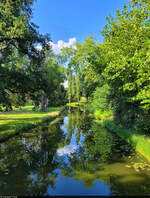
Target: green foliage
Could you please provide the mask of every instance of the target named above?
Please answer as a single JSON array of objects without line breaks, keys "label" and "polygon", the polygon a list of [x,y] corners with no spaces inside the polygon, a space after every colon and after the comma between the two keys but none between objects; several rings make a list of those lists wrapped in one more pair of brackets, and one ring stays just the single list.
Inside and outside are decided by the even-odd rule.
[{"label": "green foliage", "polygon": [[95,117],[98,121],[99,119],[102,124],[105,120],[110,119],[112,119],[113,118],[112,114],[113,116],[113,112],[111,110],[107,110],[103,111],[103,112],[99,110],[95,110],[94,113],[94,115]]},{"label": "green foliage", "polygon": [[116,18],[108,17],[108,21],[102,33],[104,37],[104,43],[95,43],[93,36],[86,39],[85,40],[84,44],[77,44],[76,48],[69,64],[71,65],[72,71],[78,77],[79,75],[80,87],[80,97],[85,96],[90,99],[86,107],[90,112],[95,112],[96,117],[100,119],[102,112],[109,110],[112,108],[114,112],[114,118],[118,124],[121,124],[126,127],[138,129],[148,133],[149,129],[150,109],[150,86],[149,53],[150,16],[150,6],[149,1],[139,0],[134,1],[132,0],[120,11],[116,10]]},{"label": "green foliage", "polygon": [[102,119],[101,118],[102,112],[99,110],[95,110],[94,113],[95,118],[98,120]]},{"label": "green foliage", "polygon": [[[65,57],[67,53],[68,55],[68,59],[67,57],[66,62],[68,65],[68,70],[67,74],[68,78],[68,96],[69,102],[75,101],[79,101],[82,96],[86,97],[88,99],[99,83],[100,77],[99,73],[94,71],[95,65],[98,66],[100,60],[102,61],[99,51],[100,51],[99,43],[98,46],[95,42],[93,37],[90,37],[86,39],[83,45],[79,43],[76,44],[76,48],[70,55],[70,51],[66,48],[63,50],[63,54],[65,51]],[[104,64],[104,59],[103,57],[103,63],[101,64]]]},{"label": "green foliage", "polygon": [[118,122],[126,126],[130,127],[134,124],[136,119],[141,116],[141,108],[148,112],[149,108],[149,79],[150,75],[149,68],[149,57],[148,53],[150,28],[149,24],[150,14],[150,7],[148,1],[131,1],[128,6],[125,6],[123,10],[115,12],[117,15],[115,19],[111,18],[112,17],[108,18],[108,23],[105,27],[103,34],[105,39],[104,44],[104,48],[108,49],[107,60],[107,65],[103,72],[103,75],[111,88],[111,93],[109,97],[115,111],[115,117]]},{"label": "green foliage", "polygon": [[97,87],[95,91],[93,92],[91,102],[91,106],[92,106],[94,110],[98,110],[102,112],[107,109],[109,110],[110,109],[110,105],[108,103],[107,99],[109,92],[109,86],[106,84],[101,87]]},{"label": "green foliage", "polygon": [[43,89],[47,96],[48,101],[48,105],[46,106],[57,106],[64,105],[66,102],[65,98],[66,96],[66,92],[63,85],[65,78],[65,68],[59,64],[58,63],[58,57],[51,52],[52,51],[47,51],[46,54],[46,59],[44,64],[43,73],[43,77],[46,83],[46,85]]},{"label": "green foliage", "polygon": [[[116,123],[126,127],[131,128],[148,133],[150,126],[150,72],[149,68],[150,60],[150,41],[149,37],[150,33],[150,5],[148,0],[132,0],[121,10],[117,10],[115,19],[111,16],[107,18],[108,22],[105,27],[102,33],[104,37],[104,43],[98,43],[92,36],[86,38],[83,44],[77,43],[75,48],[63,48],[62,53],[56,56],[49,49],[48,42],[50,39],[48,35],[43,36],[38,33],[37,28],[31,21],[33,0],[29,1],[24,0],[15,2],[2,0],[0,4],[1,21],[0,22],[0,88],[0,101],[1,107],[7,111],[12,109],[12,104],[16,106],[22,105],[28,99],[34,100],[35,109],[41,104],[41,110],[51,106],[63,105],[67,102],[66,95],[67,95],[69,102],[79,102],[82,97],[86,98],[89,103],[79,106],[84,106],[84,110],[94,113],[97,119],[104,120],[111,115],[112,108],[114,113],[114,118]],[[67,77],[68,85],[67,91],[64,89],[63,84]],[[38,45],[42,46],[40,50],[34,47]],[[61,64],[68,65],[66,70]]]},{"label": "green foliage", "polygon": [[[9,0],[2,0],[0,3],[0,57],[0,90],[1,88],[0,97],[0,104],[7,108],[5,109],[10,111],[13,105],[20,105],[24,103],[26,94],[30,95],[34,95],[37,90],[41,89],[44,83],[41,72],[41,66],[44,56],[44,51],[50,48],[47,43],[50,39],[48,35],[40,35],[37,29],[37,26],[31,22],[32,11],[31,7],[34,1],[32,0],[27,1],[27,0],[20,1],[20,0],[13,1]],[[36,48],[37,45],[41,45],[42,49],[41,51]]]}]

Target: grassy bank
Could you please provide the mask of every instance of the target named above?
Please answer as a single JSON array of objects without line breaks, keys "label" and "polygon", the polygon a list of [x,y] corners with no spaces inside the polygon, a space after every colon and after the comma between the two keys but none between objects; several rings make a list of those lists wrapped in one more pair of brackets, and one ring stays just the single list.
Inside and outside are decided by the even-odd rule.
[{"label": "grassy bank", "polygon": [[111,111],[104,111],[103,113],[97,110],[96,112],[95,110],[94,116],[98,121],[99,122],[106,128],[110,131],[117,133],[118,135],[124,139],[134,147],[136,151],[143,155],[149,162],[150,160],[150,138],[143,134],[139,134],[139,133],[130,129],[126,129],[121,127],[117,125],[113,119],[113,115]]},{"label": "grassy bank", "polygon": [[141,153],[149,162],[150,160],[150,138],[145,135],[139,134],[136,132],[129,129],[124,129],[115,124],[116,123],[112,120],[105,120],[103,123],[104,126],[109,130],[115,132],[124,139],[132,145],[133,145],[133,146],[137,152]]},{"label": "grassy bank", "polygon": [[30,104],[26,104],[25,106],[20,108],[21,109],[15,109],[14,111],[6,112],[1,112],[0,115],[0,141],[2,141],[8,139],[8,138],[14,136],[12,135],[18,134],[23,131],[27,131],[36,127],[39,125],[42,125],[43,123],[52,121],[59,113],[62,109],[62,107],[52,107],[48,108],[46,112],[40,112],[39,109],[35,109],[35,111],[31,110],[33,109],[33,106]]},{"label": "grassy bank", "polygon": [[101,113],[98,111],[97,110],[94,114],[95,118],[106,128],[110,131],[117,133],[118,135],[124,139],[134,147],[136,151],[140,153],[149,161],[150,161],[150,138],[143,134],[140,134],[135,131],[134,131],[130,129],[126,129],[121,127],[117,125],[113,119],[112,112],[110,111],[105,111],[102,113]]}]

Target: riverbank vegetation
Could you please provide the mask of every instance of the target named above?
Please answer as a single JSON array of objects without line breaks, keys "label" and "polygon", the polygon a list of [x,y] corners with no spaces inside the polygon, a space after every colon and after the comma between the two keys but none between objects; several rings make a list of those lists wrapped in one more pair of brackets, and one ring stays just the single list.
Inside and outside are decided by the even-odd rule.
[{"label": "riverbank vegetation", "polygon": [[[143,153],[143,147],[149,157],[150,155],[149,151],[150,149],[149,142],[150,120],[150,72],[149,68],[150,64],[150,56],[149,52],[150,44],[150,2],[147,0],[132,0],[121,10],[116,10],[116,18],[111,16],[107,17],[108,22],[105,27],[102,33],[104,39],[103,43],[96,42],[94,38],[91,36],[85,40],[83,44],[77,42],[76,49],[64,49],[63,54],[65,56],[68,63],[68,100],[74,103],[79,102],[81,97],[85,97],[87,101],[85,107],[86,110],[90,113],[94,113],[97,119],[101,120],[101,123],[105,124],[105,121],[109,119],[113,119],[113,130],[118,132],[118,127],[126,129],[122,132],[119,130],[120,135],[123,134],[124,138],[132,137],[133,141],[131,140],[132,144],[135,144],[135,147]],[[147,141],[141,139],[143,136],[147,136]],[[107,127],[111,128],[112,124],[107,123]],[[142,149],[138,149],[141,144]]]}]

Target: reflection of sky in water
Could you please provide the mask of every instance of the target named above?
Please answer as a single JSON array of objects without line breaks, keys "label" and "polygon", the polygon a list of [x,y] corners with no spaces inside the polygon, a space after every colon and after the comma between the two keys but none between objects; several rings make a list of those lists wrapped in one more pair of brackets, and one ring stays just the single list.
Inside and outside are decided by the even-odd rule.
[{"label": "reflection of sky in water", "polygon": [[[71,146],[68,148],[72,149],[73,145],[75,146],[76,145],[77,148],[75,149],[77,150],[78,147],[79,149],[79,145],[82,145],[83,140],[84,142],[84,138],[81,133],[79,144],[78,142],[78,146],[76,143],[76,134],[78,131],[77,127],[74,131],[74,133],[72,135],[70,143]],[[64,134],[67,134],[67,129],[68,121],[68,117],[65,117],[64,119],[64,123],[61,127],[62,131],[63,129]]]},{"label": "reflection of sky in water", "polygon": [[[68,166],[70,166],[70,162],[68,158],[69,157],[71,157],[71,154],[75,153],[80,147],[81,145],[82,147],[82,142],[84,141],[84,137],[82,135],[80,130],[80,140],[78,144],[76,144],[76,133],[78,133],[78,129],[76,128],[75,128],[71,137],[70,144],[66,146],[62,147],[64,148],[60,148],[57,150],[57,154],[59,157],[63,157],[63,159]],[[63,125],[61,125],[61,129],[62,129],[65,135],[67,135],[67,129],[68,121],[68,117],[66,117],[65,116]]]},{"label": "reflection of sky in water", "polygon": [[57,152],[58,156],[62,156],[68,154],[66,155],[70,155],[70,154],[75,152],[77,148],[78,147],[74,144],[75,145],[71,144],[69,145],[64,147],[57,150]]},{"label": "reflection of sky in water", "polygon": [[[85,187],[83,181],[76,181],[75,182],[74,177],[70,178],[64,178],[61,176],[61,172],[58,168],[57,170],[56,168],[55,173],[57,173],[57,177],[55,183],[55,189],[53,189],[49,184],[47,191],[44,195],[50,195],[54,196],[56,195],[60,196],[69,195],[82,195],[80,196],[87,195],[98,195],[100,194],[106,196],[110,195],[110,190],[108,186],[101,181],[97,180],[94,181],[94,185],[89,188]],[[73,153],[78,152],[78,149],[81,147],[84,140],[85,139],[80,130],[80,139],[78,144],[76,144],[76,141],[77,133],[79,133],[78,128],[75,128],[73,132],[71,137],[70,144],[61,148],[60,147],[57,151],[57,156],[59,156],[59,160],[63,159],[63,160],[67,165],[67,166],[71,168],[71,166],[69,158]],[[65,116],[63,126],[62,124],[61,128],[66,136],[67,136],[67,129],[68,121],[68,117],[66,117]]]},{"label": "reflection of sky in water", "polygon": [[109,196],[111,192],[109,188],[104,182],[97,180],[94,181],[94,185],[90,187],[87,187],[85,188],[83,181],[75,181],[70,178],[63,178],[59,170],[57,170],[58,176],[56,179],[55,188],[54,190],[49,184],[47,190],[47,192],[43,195],[60,196],[70,196],[68,195],[76,196],[80,196],[78,195],[85,196],[99,196],[97,195],[105,196]]},{"label": "reflection of sky in water", "polygon": [[64,131],[63,132],[66,134],[67,134],[67,130],[66,125],[68,125],[68,117],[65,117],[64,120],[63,126],[62,124],[60,128]]}]

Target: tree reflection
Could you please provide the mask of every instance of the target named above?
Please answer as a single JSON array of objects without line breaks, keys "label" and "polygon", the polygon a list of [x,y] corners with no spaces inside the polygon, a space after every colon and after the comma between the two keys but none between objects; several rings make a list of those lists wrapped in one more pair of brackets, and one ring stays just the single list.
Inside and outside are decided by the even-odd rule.
[{"label": "tree reflection", "polygon": [[[76,138],[75,142],[78,146],[78,149],[73,153],[68,155],[66,160],[63,156],[60,161],[60,168],[62,171],[62,177],[69,177],[74,178],[75,181],[83,180],[85,187],[93,187],[95,179],[99,179],[99,173],[103,168],[102,164],[106,163],[108,164],[118,160],[118,162],[123,160],[124,155],[131,154],[132,148],[123,140],[116,135],[111,133],[107,131],[97,123],[93,122],[88,116],[83,113],[79,112],[79,109],[72,113],[70,111],[68,118],[68,126],[72,131],[72,136],[74,133]],[[82,144],[79,144],[82,135],[84,138]],[[71,142],[71,135],[69,144]],[[109,177],[107,182],[109,183]]]},{"label": "tree reflection", "polygon": [[52,190],[57,191],[57,184],[56,179],[60,180],[64,177],[70,178],[75,181],[83,181],[85,187],[90,188],[94,186],[96,180],[102,181],[110,186],[112,195],[127,195],[139,193],[141,195],[143,191],[145,194],[150,192],[148,183],[150,176],[144,173],[138,173],[131,169],[128,170],[125,165],[126,156],[131,155],[133,150],[127,143],[116,135],[109,132],[93,121],[86,114],[82,113],[78,110],[75,112],[69,112],[63,123],[53,125],[49,127],[46,127],[39,132],[32,133],[27,133],[23,135],[9,139],[7,142],[0,144],[0,195],[51,195],[49,191]]},{"label": "tree reflection", "polygon": [[53,188],[55,187],[55,181],[58,175],[54,172],[58,165],[57,158],[55,155],[58,148],[58,143],[61,141],[63,133],[60,128],[59,124],[47,128],[47,131],[41,132],[42,135],[23,138],[21,136],[16,138],[16,137],[11,139],[5,143],[0,144],[0,181],[2,181],[0,184],[0,194],[3,195],[43,195],[47,192],[48,184]]},{"label": "tree reflection", "polygon": [[108,161],[111,156],[111,151],[113,140],[112,135],[109,133],[103,128],[99,125],[95,123],[93,123],[93,124],[87,133],[87,135],[83,144],[85,151],[88,155],[88,159],[93,161],[102,162]]},{"label": "tree reflection", "polygon": [[[95,175],[94,176],[95,171],[101,169],[98,165],[99,162],[104,162],[108,161],[111,156],[111,151],[113,140],[113,139],[110,133],[108,133],[101,127],[95,123],[94,122],[91,126],[91,119],[87,118],[88,117],[84,114],[80,113],[80,117],[78,111],[74,115],[75,117],[74,122],[70,122],[71,116],[69,116],[68,124],[72,123],[74,126],[70,128],[72,128],[76,129],[74,131],[76,139],[76,144],[78,144],[80,140],[81,134],[85,137],[84,138],[83,143],[79,145],[77,151],[67,156],[67,161],[62,157],[60,161],[60,167],[62,171],[62,176],[65,177],[74,177],[75,180],[81,180],[81,177],[84,184],[86,187],[90,187],[94,185],[93,183],[95,179]],[[90,177],[93,173],[94,177]],[[87,124],[85,128],[84,129],[85,123]]]}]

